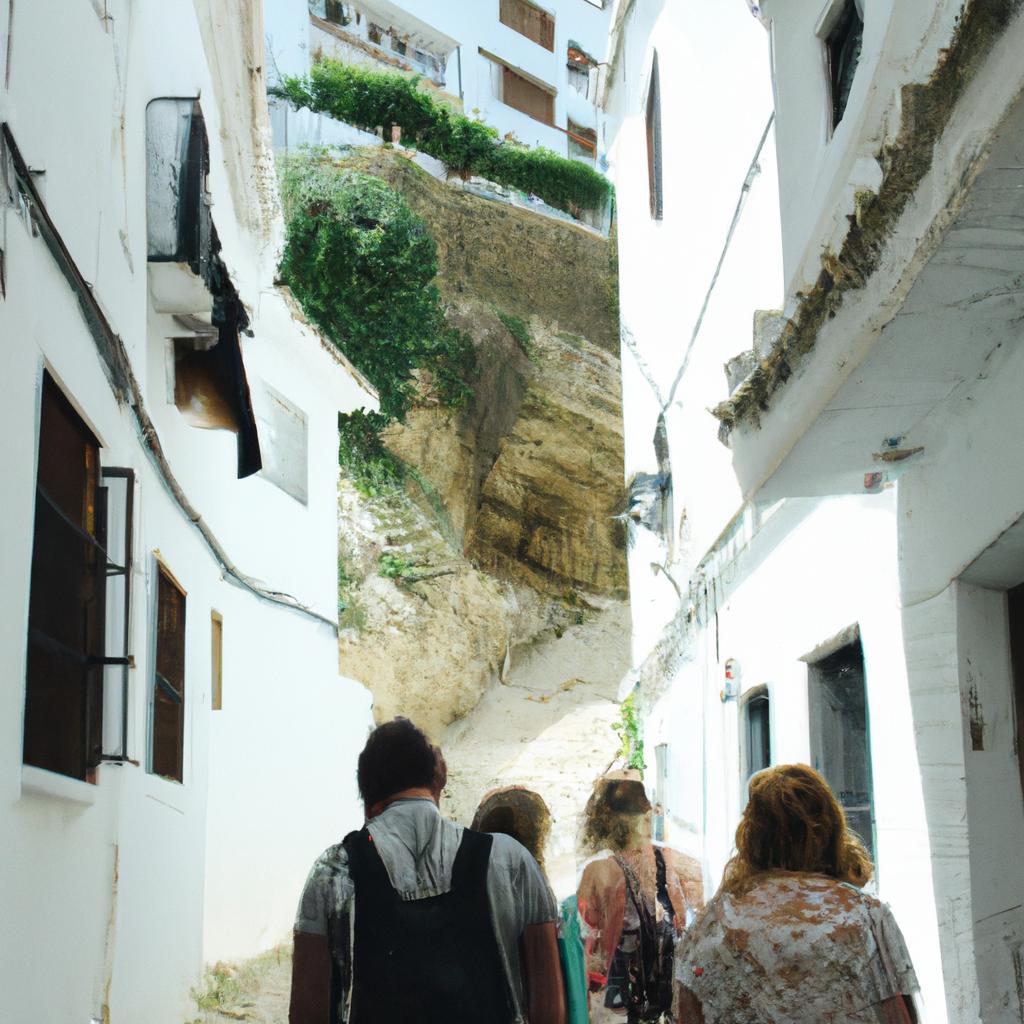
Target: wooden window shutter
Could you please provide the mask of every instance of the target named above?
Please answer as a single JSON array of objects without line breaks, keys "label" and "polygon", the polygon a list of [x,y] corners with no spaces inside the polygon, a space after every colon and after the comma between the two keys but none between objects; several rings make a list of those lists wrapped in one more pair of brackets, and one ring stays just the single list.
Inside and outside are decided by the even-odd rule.
[{"label": "wooden window shutter", "polygon": [[531,82],[508,67],[502,67],[502,102],[538,120],[550,125],[554,123],[554,96],[550,93]]},{"label": "wooden window shutter", "polygon": [[530,39],[550,51],[554,52],[554,39],[555,19],[551,14],[523,0],[500,0],[499,18],[502,23]]},{"label": "wooden window shutter", "polygon": [[23,762],[85,781],[102,757],[102,712],[107,558],[106,553],[106,490],[99,486],[99,444],[49,374],[43,377],[33,551],[30,587]]},{"label": "wooden window shutter", "polygon": [[168,779],[183,781],[185,669],[185,595],[162,565],[157,565],[157,594],[155,660],[152,696],[151,751],[151,771]]}]

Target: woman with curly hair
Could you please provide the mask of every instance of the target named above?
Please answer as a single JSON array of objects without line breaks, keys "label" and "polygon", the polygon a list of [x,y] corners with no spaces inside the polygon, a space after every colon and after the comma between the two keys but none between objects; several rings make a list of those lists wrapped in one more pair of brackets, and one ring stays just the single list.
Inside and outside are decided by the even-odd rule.
[{"label": "woman with curly hair", "polygon": [[872,861],[859,838],[847,827],[844,812],[823,778],[808,766],[795,764],[768,768],[750,779],[748,803],[736,834],[736,853],[726,867],[721,887],[687,934],[677,952],[676,975],[680,1024],[914,1024],[919,1019],[913,998],[919,987],[903,939],[888,906],[861,890],[873,873]]}]

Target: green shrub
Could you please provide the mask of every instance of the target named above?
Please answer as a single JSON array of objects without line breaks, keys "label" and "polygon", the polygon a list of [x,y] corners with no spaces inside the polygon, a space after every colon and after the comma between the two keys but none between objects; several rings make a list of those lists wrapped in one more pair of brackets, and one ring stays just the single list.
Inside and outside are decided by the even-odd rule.
[{"label": "green shrub", "polygon": [[384,552],[379,556],[378,573],[381,577],[392,579],[401,579],[409,575],[413,567],[411,563],[401,555],[393,552]]},{"label": "green shrub", "polygon": [[313,153],[290,158],[283,164],[282,191],[287,218],[286,243],[280,271],[308,316],[352,361],[377,389],[384,418],[401,420],[422,390],[413,371],[426,370],[436,398],[448,406],[464,406],[472,392],[468,381],[474,367],[474,352],[470,338],[445,323],[445,313],[434,281],[437,271],[436,246],[422,220],[414,215],[400,195],[378,179],[336,166],[322,155]]},{"label": "green shrub", "polygon": [[368,497],[376,497],[394,490],[402,485],[405,477],[405,466],[384,444],[379,434],[388,421],[387,417],[360,409],[348,414],[339,414],[339,465],[358,491]]},{"label": "green shrub", "polygon": [[530,149],[510,141],[499,141],[495,129],[454,111],[418,87],[419,79],[348,65],[328,58],[315,63],[307,76],[286,76],[270,92],[299,108],[303,106],[366,130],[384,129],[387,138],[393,125],[401,127],[403,140],[442,161],[450,171],[467,178],[474,173],[503,185],[536,195],[551,205],[577,216],[584,210],[599,210],[611,197],[612,187],[608,180],[583,163],[563,157],[543,148]]},{"label": "green shrub", "polygon": [[620,704],[620,718],[610,726],[618,733],[621,743],[618,757],[623,760],[627,768],[636,769],[642,774],[645,770],[643,730],[639,710],[636,705],[636,692],[634,691]]}]

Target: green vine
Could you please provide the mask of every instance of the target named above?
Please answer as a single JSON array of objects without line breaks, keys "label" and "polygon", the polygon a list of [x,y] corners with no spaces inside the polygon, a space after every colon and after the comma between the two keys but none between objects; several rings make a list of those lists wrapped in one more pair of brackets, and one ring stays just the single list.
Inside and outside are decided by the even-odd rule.
[{"label": "green vine", "polygon": [[401,421],[416,402],[433,401],[450,408],[462,408],[471,402],[476,365],[475,349],[468,335],[448,324],[435,280],[438,268],[435,243],[422,220],[413,214],[400,194],[376,178],[339,167],[322,152],[314,151],[288,158],[282,165],[282,194],[286,216],[286,237],[280,272],[311,321],[364,373],[379,395],[379,412],[358,411],[339,417],[339,461],[358,490],[371,497],[401,485],[406,469],[385,447],[379,435],[388,422]]},{"label": "green vine", "polygon": [[378,573],[381,577],[392,579],[402,579],[410,575],[414,566],[403,556],[394,552],[384,552],[379,556]]},{"label": "green vine", "polygon": [[642,724],[636,703],[634,691],[620,704],[620,719],[612,723],[612,728],[619,736],[621,744],[618,756],[624,761],[627,768],[639,770],[642,775],[646,768]]},{"label": "green vine", "polygon": [[534,350],[533,339],[528,326],[524,320],[512,314],[496,309],[496,315],[518,344],[525,355],[531,356]]},{"label": "green vine", "polygon": [[393,126],[401,127],[403,139],[444,163],[448,170],[465,178],[475,175],[536,195],[552,206],[578,217],[583,210],[601,210],[612,196],[611,182],[586,165],[543,148],[530,149],[512,141],[500,141],[494,128],[456,112],[419,88],[419,79],[349,65],[330,59],[321,59],[306,76],[286,76],[270,92],[298,108],[305,107],[371,132],[383,127],[387,139]]},{"label": "green vine", "polygon": [[377,413],[357,409],[351,413],[339,415],[339,463],[346,475],[358,491],[366,497],[377,497],[396,490],[403,484],[406,473],[405,464],[387,448],[380,436],[380,432],[387,423],[387,418]]},{"label": "green vine", "polygon": [[400,194],[378,179],[339,167],[321,153],[313,152],[286,159],[282,173],[282,192],[286,214],[286,241],[280,272],[311,320],[353,361],[379,393],[381,422],[403,419],[416,398],[431,397],[452,408],[466,405],[473,394],[469,381],[475,366],[474,348],[468,336],[447,324],[439,293],[433,282],[437,272],[436,245],[422,220],[413,214]]}]

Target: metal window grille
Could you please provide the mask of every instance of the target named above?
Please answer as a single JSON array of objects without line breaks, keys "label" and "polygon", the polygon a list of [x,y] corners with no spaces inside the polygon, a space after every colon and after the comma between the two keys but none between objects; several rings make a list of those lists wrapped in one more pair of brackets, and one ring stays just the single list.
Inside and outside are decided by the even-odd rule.
[{"label": "metal window grille", "polygon": [[[131,660],[127,647],[127,631],[123,656],[108,657],[105,652],[107,579],[114,576],[130,577],[130,545],[126,549],[124,564],[117,564],[107,552],[107,489],[100,485],[99,443],[48,373],[43,378],[28,634],[23,762],[85,781],[92,781],[94,769],[102,760],[123,760],[124,730],[120,755],[106,756],[103,751],[104,668],[120,664],[126,673]],[[131,536],[130,499],[126,503],[126,532]]]}]

